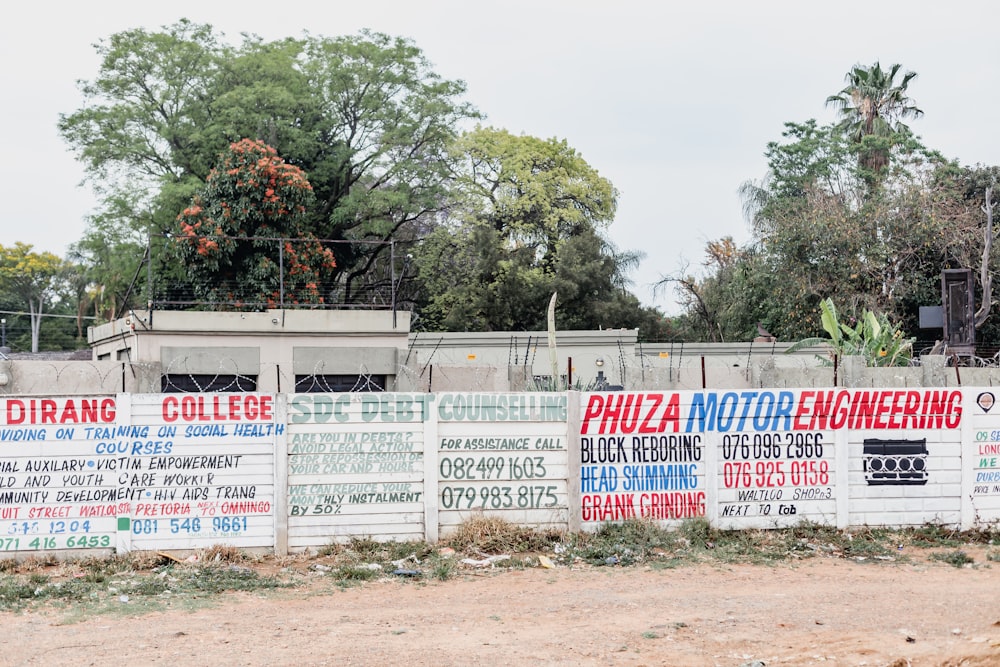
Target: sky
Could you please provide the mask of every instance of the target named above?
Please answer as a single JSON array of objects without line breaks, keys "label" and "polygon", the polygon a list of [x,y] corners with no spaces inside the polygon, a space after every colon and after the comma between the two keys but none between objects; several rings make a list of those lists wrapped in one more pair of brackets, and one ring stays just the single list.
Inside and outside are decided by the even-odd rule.
[{"label": "sky", "polygon": [[705,243],[728,235],[741,244],[750,238],[737,188],[766,175],[766,143],[780,140],[785,122],[834,122],[835,114],[823,102],[845,86],[844,75],[854,64],[898,64],[917,73],[908,93],[926,115],[908,123],[925,145],[964,165],[1000,165],[1000,132],[994,119],[1000,106],[1000,40],[995,38],[1000,5],[988,0],[876,0],[823,3],[794,0],[708,0],[686,3],[648,0],[508,0],[496,4],[463,0],[367,0],[359,2],[292,3],[216,0],[160,2],[93,0],[82,4],[39,1],[11,5],[0,27],[1,88],[0,125],[8,158],[0,164],[0,246],[23,242],[61,256],[82,236],[96,200],[83,181],[84,171],[57,133],[58,117],[81,108],[78,81],[96,78],[99,62],[93,45],[119,31],[137,28],[153,31],[182,19],[211,24],[235,44],[245,32],[270,40],[309,34],[331,37],[353,34],[365,28],[413,40],[441,76],[466,82],[466,99],[485,115],[485,124],[515,133],[564,140],[619,190],[619,207],[607,235],[619,250],[643,252],[644,258],[632,276],[632,289],[642,302],[674,315],[680,312],[673,288],[653,289],[664,276],[701,272]]}]

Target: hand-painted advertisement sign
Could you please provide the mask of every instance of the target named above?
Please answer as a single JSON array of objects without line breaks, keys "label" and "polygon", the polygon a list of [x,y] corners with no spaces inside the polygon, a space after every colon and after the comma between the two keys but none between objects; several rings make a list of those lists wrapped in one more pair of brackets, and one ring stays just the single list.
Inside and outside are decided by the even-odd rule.
[{"label": "hand-painted advertisement sign", "polygon": [[289,547],[293,549],[322,547],[339,537],[363,534],[379,539],[421,539],[424,534],[424,425],[428,395],[403,393],[354,393],[350,394],[295,394],[289,399],[288,465]]},{"label": "hand-painted advertisement sign", "polygon": [[132,502],[140,498],[139,492],[120,479],[130,477],[129,457],[109,454],[105,443],[112,440],[135,441],[133,428],[117,426],[118,406],[115,396],[91,397],[0,398],[0,552],[26,552],[71,549],[114,549],[116,545],[117,516],[128,516]]},{"label": "hand-painted advertisement sign", "polygon": [[965,466],[964,475],[971,489],[968,497],[977,520],[991,525],[1000,520],[1000,407],[997,403],[998,393],[992,389],[976,391],[974,398],[974,407],[970,408],[970,425],[971,441],[963,443],[962,457]]},{"label": "hand-painted advertisement sign", "polygon": [[275,396],[267,394],[237,393],[136,395],[132,397],[132,438],[114,439],[99,444],[111,459],[128,468],[119,480],[135,493],[130,523],[120,522],[119,528],[128,532],[132,549],[184,549],[226,544],[238,547],[266,547],[274,544],[274,438],[284,432],[285,424],[275,422]]},{"label": "hand-painted advertisement sign", "polygon": [[438,435],[437,469],[440,522],[443,529],[455,526],[476,513],[484,513],[503,517],[515,523],[543,526],[564,525],[568,518],[567,476],[568,472],[567,420],[567,394],[543,393],[497,394],[475,393],[443,393],[436,396]]},{"label": "hand-painted advertisement sign", "polygon": [[[663,520],[680,520],[712,512],[719,527],[770,527],[795,524],[804,519],[833,524],[837,513],[837,433],[842,432],[893,434],[960,428],[962,413],[962,392],[957,390],[765,390],[652,393],[595,393],[582,395],[580,435],[581,511],[583,524],[639,517]],[[869,466],[894,465],[893,456],[914,457],[914,466],[922,466],[918,453],[909,453],[910,444],[876,443],[872,437],[867,445]],[[879,480],[900,479],[899,472],[871,471]],[[911,483],[921,477],[915,470],[905,477]],[[886,458],[886,447],[895,451]]]}]

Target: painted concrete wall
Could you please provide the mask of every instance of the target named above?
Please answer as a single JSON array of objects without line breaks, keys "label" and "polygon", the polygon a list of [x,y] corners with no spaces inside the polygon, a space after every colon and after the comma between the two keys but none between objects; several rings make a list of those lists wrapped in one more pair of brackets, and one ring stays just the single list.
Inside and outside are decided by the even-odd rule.
[{"label": "painted concrete wall", "polygon": [[[378,311],[269,310],[262,312],[133,311],[127,317],[87,330],[95,362],[119,361],[127,365],[135,388],[127,391],[160,392],[163,374],[254,377],[258,391],[278,393],[294,390],[296,377],[309,374],[387,376],[388,389],[394,389],[400,353],[405,352],[409,325],[409,314]],[[52,392],[71,393],[85,390],[79,385],[72,387],[64,385]]]},{"label": "painted concrete wall", "polygon": [[10,395],[97,394],[102,393],[137,392],[142,382],[141,373],[125,364],[114,361],[100,361],[0,360],[0,396]]},{"label": "painted concrete wall", "polygon": [[869,525],[910,526],[931,523],[968,528],[1000,522],[1000,408],[993,388],[979,388],[787,389],[653,392],[290,394],[123,394],[0,398],[0,551],[7,555],[193,549],[220,543],[284,553],[318,548],[359,535],[385,540],[438,539],[470,516],[492,514],[523,525],[590,531],[607,522],[643,517],[671,525],[696,516],[728,529],[782,527],[806,521],[841,527]]}]

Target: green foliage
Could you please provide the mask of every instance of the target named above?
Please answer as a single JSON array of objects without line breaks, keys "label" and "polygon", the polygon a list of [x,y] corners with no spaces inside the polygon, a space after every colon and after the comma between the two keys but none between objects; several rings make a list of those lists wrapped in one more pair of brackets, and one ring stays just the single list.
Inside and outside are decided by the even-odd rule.
[{"label": "green foliage", "polygon": [[[705,275],[673,276],[693,328],[703,340],[748,340],[755,336],[758,321],[781,341],[822,335],[820,302],[829,295],[837,295],[838,304],[848,312],[881,312],[906,331],[917,330],[919,307],[940,303],[940,274],[943,269],[980,266],[985,218],[982,208],[984,189],[990,183],[994,168],[962,169],[912,140],[896,143],[879,189],[869,189],[854,146],[839,131],[810,122],[802,125],[788,124],[785,142],[768,145],[769,176],[761,183],[746,183],[741,190],[753,235],[747,245],[722,249],[727,239],[708,244]],[[981,341],[996,341],[998,335],[994,317],[980,332]],[[1000,270],[1000,258],[994,256],[989,262],[991,271]]]},{"label": "green foliage", "polygon": [[259,591],[287,587],[289,583],[275,577],[261,575],[251,568],[230,565],[158,566],[148,571],[141,571],[124,559],[90,560],[80,564],[80,576],[56,580],[43,572],[31,571],[25,573],[9,572],[0,575],[0,610],[20,610],[58,601],[86,605],[97,611],[119,609],[126,603],[147,609],[159,607],[166,595],[173,603],[231,591]]},{"label": "green foliage", "polygon": [[942,552],[931,554],[930,559],[940,561],[949,564],[955,567],[962,567],[974,563],[974,559],[965,552],[961,550],[953,550],[955,551]]},{"label": "green foliage", "polygon": [[[135,239],[175,231],[175,218],[205,185],[211,169],[230,144],[248,138],[270,144],[286,161],[307,173],[316,198],[304,213],[305,227],[314,237],[347,241],[338,247],[332,279],[340,284],[342,301],[370,300],[373,289],[388,303],[390,264],[386,244],[369,243],[374,240],[414,243],[442,205],[451,171],[447,149],[454,138],[456,124],[478,113],[461,100],[465,84],[440,78],[411,41],[371,32],[332,39],[314,36],[269,42],[247,35],[240,46],[228,46],[210,26],[181,21],[160,31],[130,30],[117,33],[96,45],[102,63],[94,80],[82,82],[83,107],[60,118],[59,131],[85,167],[88,179],[101,198],[101,208],[80,249],[96,262],[106,256],[139,258]],[[185,273],[164,262],[162,247],[153,243],[153,265],[162,284],[185,280]],[[104,294],[124,298],[121,279],[101,269],[92,275]],[[136,263],[117,261],[119,267]]]},{"label": "green foliage", "polygon": [[[912,346],[915,338],[906,338],[898,327],[892,324],[884,313],[878,315],[868,310],[862,311],[861,317],[850,322],[842,322],[832,299],[828,298],[820,302],[822,325],[829,338],[810,338],[802,340],[788,348],[789,353],[820,344],[827,344],[831,349],[831,353],[841,358],[848,356],[859,356],[864,358],[868,366],[908,366],[912,356]],[[830,363],[829,359],[823,361]]]},{"label": "green foliage", "polygon": [[[917,328],[919,307],[940,302],[940,274],[943,268],[979,267],[983,245],[982,197],[994,168],[963,169],[923,146],[902,121],[923,115],[906,94],[915,74],[896,65],[883,69],[878,62],[869,67],[856,66],[848,72],[844,89],[826,101],[841,113],[836,125],[819,125],[815,120],[786,124],[780,141],[767,144],[768,173],[761,182],[747,181],[740,189],[753,238],[745,246],[718,252],[727,239],[708,244],[705,275],[674,275],[664,280],[677,286],[688,322],[697,336],[706,340],[752,339],[758,322],[783,341],[819,336],[823,329],[821,302],[832,293],[852,312],[879,312],[909,331]],[[994,341],[997,334],[988,328],[981,332]],[[991,271],[999,268],[996,259],[990,258]]]},{"label": "green foliage", "polygon": [[328,282],[335,265],[332,251],[323,247],[306,227],[305,215],[313,200],[311,186],[301,170],[284,162],[273,149],[258,141],[243,140],[233,144],[215,169],[209,174],[205,188],[179,216],[174,250],[193,286],[195,296],[201,300],[236,307],[275,307],[283,295],[289,303],[323,303],[323,283]]},{"label": "green foliage", "polygon": [[33,245],[17,242],[11,247],[0,246],[0,291],[10,296],[17,310],[27,311],[30,315],[30,342],[31,352],[36,353],[40,350],[39,342],[43,316],[54,304],[58,304],[65,296],[67,274],[72,268],[69,263],[50,252],[34,252]]},{"label": "green foliage", "polygon": [[866,183],[873,185],[879,182],[889,163],[891,150],[897,142],[908,138],[911,134],[909,128],[900,121],[906,118],[918,118],[924,114],[906,95],[909,83],[917,76],[915,72],[906,72],[897,84],[896,77],[902,67],[897,63],[884,70],[878,61],[869,67],[856,65],[844,76],[847,86],[836,95],[827,98],[827,105],[832,106],[840,112],[841,120],[837,127],[858,149],[858,158]]},{"label": "green foliage", "polygon": [[546,308],[552,293],[557,292],[557,326],[564,329],[643,327],[651,331],[659,328],[662,317],[651,309],[643,309],[636,298],[627,292],[626,272],[638,261],[639,255],[617,251],[601,234],[614,216],[617,194],[612,185],[564,141],[513,135],[503,130],[481,127],[462,136],[453,148],[459,169],[453,189],[454,203],[444,224],[430,232],[415,251],[415,263],[422,288],[419,326],[428,330],[482,331],[546,329]]},{"label": "green foliage", "polygon": [[501,518],[483,515],[473,517],[464,521],[446,540],[446,544],[458,550],[474,553],[496,554],[517,552],[536,551],[546,552],[552,549],[552,545],[560,540],[562,536],[554,531],[540,531],[518,525]]},{"label": "green foliage", "polygon": [[[0,560],[0,610],[22,610],[57,605],[75,612],[104,613],[130,609],[136,612],[212,602],[213,597],[233,590],[265,593],[298,585],[295,563],[311,573],[324,572],[327,579],[342,588],[388,577],[401,577],[400,581],[426,582],[430,578],[445,580],[475,569],[569,566],[625,567],[638,565],[659,569],[707,563],[717,566],[732,563],[771,564],[819,557],[848,559],[875,564],[907,562],[924,550],[926,559],[963,567],[975,560],[957,546],[973,544],[993,545],[1000,539],[995,529],[968,531],[936,524],[900,529],[865,527],[849,530],[805,521],[790,527],[765,530],[718,530],[703,517],[668,523],[638,517],[599,525],[595,530],[575,533],[526,527],[492,516],[478,514],[458,525],[438,546],[421,541],[385,542],[357,536],[344,543],[331,543],[316,556],[251,558],[231,545],[214,545],[200,552],[200,564],[179,564],[152,551],[60,562],[54,557]],[[1000,560],[996,549],[985,549],[986,564]],[[278,575],[261,574],[278,570]]]}]

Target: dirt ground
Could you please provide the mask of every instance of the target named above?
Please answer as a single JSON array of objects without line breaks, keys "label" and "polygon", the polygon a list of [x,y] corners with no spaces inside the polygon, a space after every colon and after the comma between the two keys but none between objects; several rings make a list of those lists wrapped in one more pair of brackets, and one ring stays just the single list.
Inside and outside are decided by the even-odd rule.
[{"label": "dirt ground", "polygon": [[66,610],[1,614],[0,664],[33,666],[134,665],[435,665],[677,665],[738,667],[768,665],[975,666],[1000,665],[1000,565],[987,562],[984,549],[972,549],[975,566],[960,568],[919,555],[908,563],[860,562],[831,558],[818,558],[772,566],[702,565],[663,569],[610,567],[466,571],[447,581],[385,579],[340,590],[329,578],[316,574],[305,587],[275,593],[222,595],[205,608],[138,615],[98,615],[70,623]]}]

